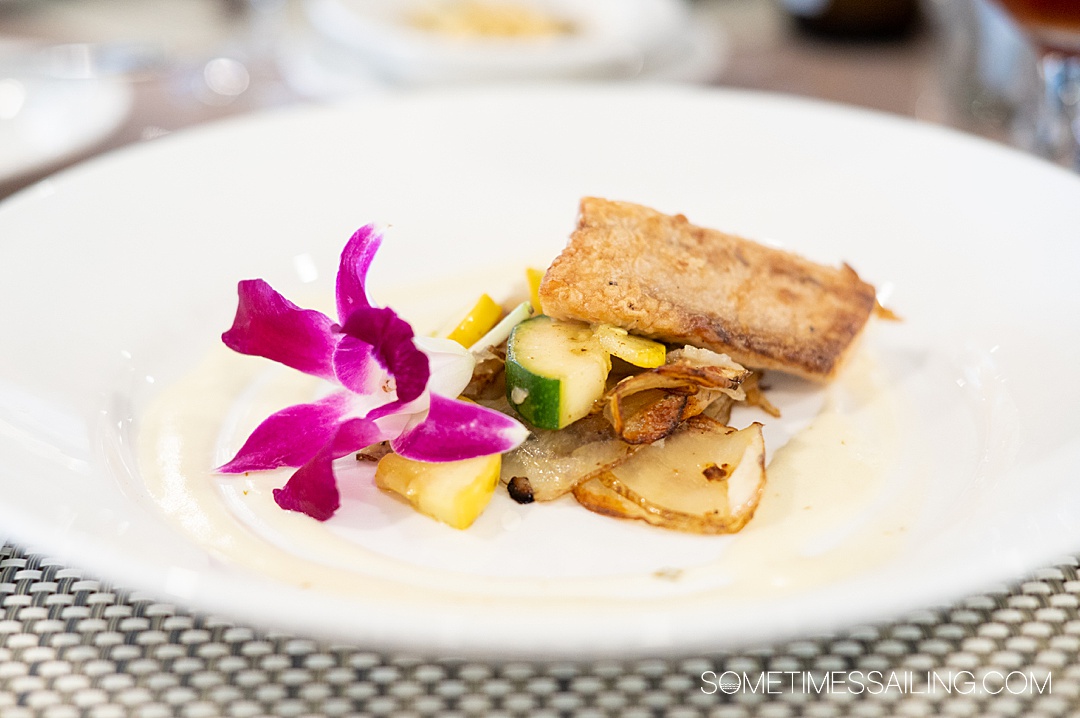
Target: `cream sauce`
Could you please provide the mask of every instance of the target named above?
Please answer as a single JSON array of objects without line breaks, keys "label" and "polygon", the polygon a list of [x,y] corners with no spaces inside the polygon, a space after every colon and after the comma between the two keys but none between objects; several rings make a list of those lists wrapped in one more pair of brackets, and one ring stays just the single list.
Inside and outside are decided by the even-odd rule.
[{"label": "cream sauce", "polygon": [[692,536],[590,514],[568,497],[548,504],[516,505],[501,490],[480,520],[469,531],[455,531],[420,515],[372,486],[371,467],[347,457],[339,462],[343,508],[325,524],[275,506],[271,491],[288,481],[289,469],[229,477],[215,474],[212,468],[228,460],[259,421],[284,406],[313,399],[325,388],[319,382],[264,361],[216,348],[198,367],[157,396],[140,417],[137,431],[140,468],[148,492],[164,514],[222,561],[313,590],[388,600],[417,587],[459,597],[530,597],[551,600],[617,596],[642,599],[706,593],[754,600],[802,591],[860,573],[882,564],[904,547],[906,525],[921,492],[913,477],[897,476],[901,400],[890,388],[891,377],[866,343],[833,385],[815,392],[824,403],[810,422],[770,455],[766,493],[752,522],[732,537]]}]

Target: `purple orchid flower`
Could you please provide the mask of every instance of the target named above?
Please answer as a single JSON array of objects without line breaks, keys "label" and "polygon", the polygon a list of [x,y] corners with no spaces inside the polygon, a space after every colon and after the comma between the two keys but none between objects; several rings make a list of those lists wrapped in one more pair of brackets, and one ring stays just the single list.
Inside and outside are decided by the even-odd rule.
[{"label": "purple orchid flower", "polygon": [[341,504],[332,461],[387,439],[395,452],[407,458],[431,462],[455,461],[508,451],[523,442],[528,430],[510,416],[455,398],[470,381],[475,360],[455,342],[417,337],[410,326],[391,309],[375,307],[366,293],[365,278],[383,237],[369,224],[353,234],[341,255],[336,288],[338,324],[320,312],[297,307],[260,279],[241,281],[238,286],[239,302],[233,326],[221,336],[224,343],[239,353],[264,357],[333,383],[338,389],[315,402],[288,407],[271,415],[256,428],[233,459],[217,470],[225,474],[288,467],[298,468],[283,488],[273,490],[277,505],[322,520],[330,518]]}]

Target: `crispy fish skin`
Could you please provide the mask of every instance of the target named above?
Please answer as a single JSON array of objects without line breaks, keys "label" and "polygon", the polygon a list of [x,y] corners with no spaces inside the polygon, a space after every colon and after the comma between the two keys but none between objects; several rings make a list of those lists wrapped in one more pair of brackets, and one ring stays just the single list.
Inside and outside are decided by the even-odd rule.
[{"label": "crispy fish skin", "polygon": [[826,267],[785,251],[767,247],[741,237],[693,225],[683,215],[666,215],[641,205],[587,197],[581,203],[578,226],[568,244],[548,269],[538,291],[543,312],[555,318],[616,325],[641,335],[673,343],[686,343],[724,353],[745,366],[786,371],[817,381],[832,379],[875,307],[875,290],[845,264],[839,268]]}]

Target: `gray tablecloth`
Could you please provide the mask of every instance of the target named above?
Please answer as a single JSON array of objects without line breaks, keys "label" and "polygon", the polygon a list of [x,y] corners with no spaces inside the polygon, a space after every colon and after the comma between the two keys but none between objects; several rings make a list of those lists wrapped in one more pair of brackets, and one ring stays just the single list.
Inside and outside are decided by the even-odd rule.
[{"label": "gray tablecloth", "polygon": [[921,611],[884,625],[855,627],[844,633],[736,653],[661,659],[593,662],[482,662],[450,658],[435,660],[381,654],[360,646],[332,645],[294,636],[263,632],[214,617],[193,614],[87,576],[46,557],[7,544],[0,549],[0,717],[41,717],[330,715],[367,716],[714,716],[723,718],[809,716],[1080,716],[1080,559],[1069,557],[1020,581],[948,606]]}]

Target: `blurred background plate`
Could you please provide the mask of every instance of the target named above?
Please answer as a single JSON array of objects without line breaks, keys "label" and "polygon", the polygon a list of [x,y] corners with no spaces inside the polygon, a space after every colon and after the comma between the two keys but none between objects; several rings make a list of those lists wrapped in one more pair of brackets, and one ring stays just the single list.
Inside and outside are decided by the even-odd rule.
[{"label": "blurred background plate", "polygon": [[66,159],[76,157],[104,140],[121,126],[132,109],[133,93],[129,85],[122,80],[97,77],[62,77],[41,73],[5,72],[4,58],[12,50],[14,43],[0,41],[0,183],[47,168]]},{"label": "blurred background plate", "polygon": [[72,80],[39,78],[22,80],[0,78],[0,182],[35,172],[74,157],[103,141],[121,125],[130,110],[132,99],[131,88],[122,82],[102,79]]},{"label": "blurred background plate", "polygon": [[[694,32],[687,6],[677,0],[593,0],[587,4],[565,0],[526,0],[510,5],[478,2],[452,5],[425,0],[406,0],[390,3],[374,0],[306,0],[305,9],[311,24],[320,35],[346,48],[370,64],[375,72],[394,81],[416,83],[517,79],[584,78],[631,78],[654,66],[662,66],[687,55],[700,40],[700,32]],[[498,13],[521,13],[513,18],[486,16]]]}]

